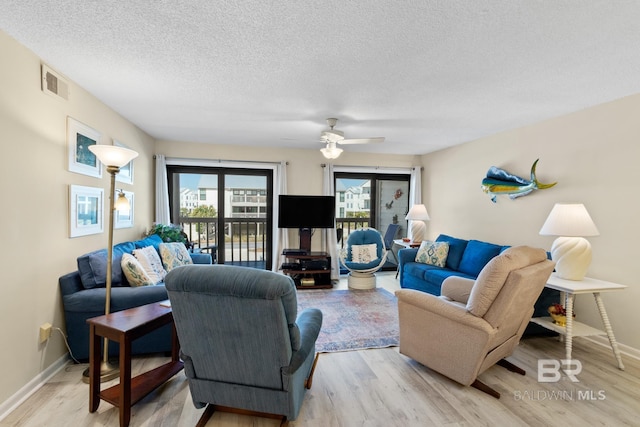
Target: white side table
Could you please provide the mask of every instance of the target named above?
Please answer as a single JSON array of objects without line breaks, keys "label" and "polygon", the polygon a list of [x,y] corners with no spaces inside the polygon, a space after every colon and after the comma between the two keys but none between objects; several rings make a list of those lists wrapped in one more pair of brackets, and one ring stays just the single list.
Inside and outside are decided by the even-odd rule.
[{"label": "white side table", "polygon": [[[628,286],[586,277],[579,281],[562,279],[552,274],[545,287],[557,290],[561,292],[561,298],[564,302],[567,318],[565,327],[555,324],[550,317],[533,318],[531,321],[566,336],[565,343],[566,359],[571,361],[572,346],[573,336],[578,336],[601,335],[605,333],[608,337],[613,352],[618,364],[619,369],[624,370],[624,366],[615,336],[604,306],[600,293],[605,292],[625,289]],[[573,320],[573,307],[576,294],[592,293],[601,316],[605,330],[605,332]]]}]

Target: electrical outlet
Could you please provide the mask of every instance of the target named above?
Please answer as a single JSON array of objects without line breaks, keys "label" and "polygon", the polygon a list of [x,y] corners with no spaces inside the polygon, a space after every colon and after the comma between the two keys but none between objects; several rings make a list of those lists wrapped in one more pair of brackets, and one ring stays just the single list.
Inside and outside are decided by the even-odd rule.
[{"label": "electrical outlet", "polygon": [[50,337],[51,336],[52,326],[51,324],[47,322],[41,325],[39,331],[39,342],[42,343],[46,342]]}]

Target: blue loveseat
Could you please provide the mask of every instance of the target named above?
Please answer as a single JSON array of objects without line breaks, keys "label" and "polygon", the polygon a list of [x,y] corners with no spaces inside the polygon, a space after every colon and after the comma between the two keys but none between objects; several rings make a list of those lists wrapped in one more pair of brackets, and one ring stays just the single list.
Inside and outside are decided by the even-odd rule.
[{"label": "blue loveseat", "polygon": [[[89,356],[89,329],[87,319],[104,314],[106,293],[106,271],[107,249],[102,249],[77,257],[78,270],[64,275],[59,280],[65,317],[66,331],[72,356],[79,360],[86,360]],[[111,296],[111,313],[168,299],[164,283],[151,286],[130,287],[122,271],[120,263],[124,253],[130,253],[135,249],[152,246],[157,250],[162,242],[160,236],[155,235],[133,242],[124,242],[114,246]],[[171,325],[164,326],[134,341],[132,347],[133,354],[143,354],[171,351]],[[197,264],[212,264],[211,254],[190,254],[193,262]],[[108,353],[112,356],[118,355],[118,344],[110,341]]]},{"label": "blue loveseat", "polygon": [[[437,237],[436,242],[447,242],[449,246],[445,266],[441,267],[414,261],[419,248],[406,248],[398,251],[400,284],[401,288],[413,289],[439,296],[441,292],[442,283],[448,276],[458,276],[475,280],[486,264],[493,258],[510,247],[476,240],[465,240],[442,234]],[[559,301],[559,292],[545,287],[534,307],[534,317],[546,316],[548,307]],[[549,331],[535,324],[529,324],[524,334],[548,334]]]}]

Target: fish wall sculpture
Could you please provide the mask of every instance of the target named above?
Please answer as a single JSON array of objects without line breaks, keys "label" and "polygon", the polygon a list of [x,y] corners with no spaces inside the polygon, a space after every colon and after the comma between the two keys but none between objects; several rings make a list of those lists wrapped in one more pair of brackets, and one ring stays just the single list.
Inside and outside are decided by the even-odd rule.
[{"label": "fish wall sculpture", "polygon": [[533,190],[540,189],[546,189],[554,186],[558,183],[544,184],[539,182],[536,177],[536,168],[539,158],[532,164],[531,171],[530,180],[525,179],[511,174],[502,169],[492,166],[488,171],[486,176],[482,181],[482,190],[491,196],[492,202],[496,203],[497,199],[497,195],[506,195],[512,199],[530,194]]}]

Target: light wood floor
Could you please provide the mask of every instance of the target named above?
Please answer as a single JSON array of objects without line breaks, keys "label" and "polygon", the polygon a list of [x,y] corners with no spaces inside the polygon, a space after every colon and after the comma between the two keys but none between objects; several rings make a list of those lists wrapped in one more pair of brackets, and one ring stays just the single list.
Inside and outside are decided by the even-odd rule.
[{"label": "light wood floor", "polygon": [[[480,376],[481,380],[502,393],[501,399],[497,400],[473,388],[461,386],[402,355],[394,348],[321,354],[315,374],[312,389],[307,392],[299,417],[290,426],[328,427],[375,426],[598,426],[640,425],[640,361],[623,355],[626,371],[619,371],[610,350],[579,338],[574,341],[574,358],[583,362],[583,371],[578,375],[579,383],[573,383],[565,377],[558,383],[538,383],[536,377],[538,358],[563,359],[563,345],[555,338],[536,337],[523,340],[510,360],[527,371],[527,376],[520,376],[495,365]],[[88,386],[80,380],[87,364],[67,366],[25,402],[0,423],[4,426],[118,426],[118,410],[103,401],[95,414],[88,413]],[[182,372],[132,408],[131,426],[195,426],[203,410],[196,410],[191,402],[186,379]],[[278,421],[216,412],[207,426],[278,426]],[[166,361],[165,357],[139,357],[134,360],[134,372],[143,372]],[[379,275],[378,285],[392,290],[398,287],[393,272]],[[337,288],[347,287],[343,282]]]}]

